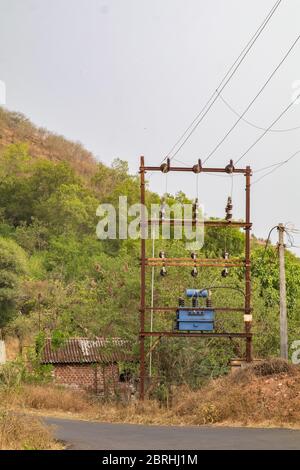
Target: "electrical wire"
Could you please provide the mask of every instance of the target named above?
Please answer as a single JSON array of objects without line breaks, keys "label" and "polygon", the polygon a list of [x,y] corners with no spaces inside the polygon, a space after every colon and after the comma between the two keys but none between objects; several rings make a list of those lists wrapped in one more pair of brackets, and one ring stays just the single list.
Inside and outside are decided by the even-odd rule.
[{"label": "electrical wire", "polygon": [[[300,150],[296,152],[290,157],[286,160],[281,161],[255,170],[253,170],[253,174],[259,173],[266,170],[274,168],[274,170],[267,173],[260,178],[256,180],[251,185],[255,184],[266,176],[267,176],[275,171],[285,164],[287,163],[299,153],[300,153]],[[228,176],[229,175],[224,175],[208,173],[201,173],[205,176],[223,178],[228,178]],[[174,158],[175,161],[179,163],[184,165],[185,167],[189,167],[190,165],[183,161],[176,158]],[[233,174],[230,174],[229,177],[230,177],[232,181],[231,185],[233,186]],[[231,192],[231,196],[233,194],[232,193],[233,189]],[[300,234],[300,229],[299,232]]]},{"label": "electrical wire", "polygon": [[[267,130],[263,127],[259,126],[248,120],[244,118],[241,114],[237,112],[229,102],[223,97],[221,93],[219,93],[219,96],[222,101],[232,113],[241,118],[241,120],[254,128],[258,129],[259,130]],[[300,125],[295,127],[283,129],[272,129],[268,130],[268,132],[277,133],[282,133],[295,131],[300,129]]]},{"label": "electrical wire", "polygon": [[294,237],[288,232],[290,231],[285,230],[285,232],[287,236],[290,243],[290,247],[293,247],[294,245]]},{"label": "electrical wire", "polygon": [[175,161],[182,164],[187,167],[189,167],[189,165],[185,162],[175,158],[173,158],[174,160]]},{"label": "electrical wire", "polygon": [[288,229],[290,233],[296,234],[300,234],[300,231],[296,229]]},{"label": "electrical wire", "polygon": [[286,244],[287,248],[294,248],[299,249],[300,247],[300,246],[295,244],[294,238],[291,236],[289,232],[286,232],[287,235],[290,243],[291,244],[287,245]]},{"label": "electrical wire", "polygon": [[259,169],[253,171],[254,174],[255,172],[255,174],[266,170],[274,167],[277,166],[281,165],[283,162],[281,161],[276,163],[275,163]]},{"label": "electrical wire", "polygon": [[287,230],[293,233],[300,233],[300,229],[296,229],[293,223],[291,222],[286,222],[285,225],[284,225]]},{"label": "electrical wire", "polygon": [[[202,175],[213,177],[228,178],[228,175],[224,175],[209,173],[202,173]],[[189,167],[190,165],[183,161],[176,158],[173,159],[173,160],[184,165],[184,166]]]},{"label": "electrical wire", "polygon": [[300,150],[298,150],[286,160],[280,163],[276,164],[277,166],[270,171],[263,175],[259,178],[254,181],[253,182],[251,185],[252,187],[255,183],[256,184],[262,180],[264,178],[269,175],[273,173],[281,167],[286,164],[299,154],[300,154]]},{"label": "electrical wire", "polygon": [[166,173],[165,176],[165,197],[167,200],[168,194],[168,173]]},{"label": "electrical wire", "polygon": [[[252,48],[278,8],[282,0],[277,0],[259,27],[231,66],[228,70],[216,89],[188,127],[175,143],[164,158],[161,163],[167,158],[173,159],[189,139],[203,120],[218,98],[218,96],[215,91],[222,92],[236,72]],[[176,148],[175,154],[172,154]],[[176,147],[180,144],[180,147]]]},{"label": "electrical wire", "polygon": [[242,289],[235,286],[211,286],[209,287],[205,287],[200,290],[202,291],[206,290],[219,289],[230,289],[235,290],[242,294],[245,298],[245,294],[246,295]]},{"label": "electrical wire", "polygon": [[270,125],[248,148],[235,162],[235,164],[236,164],[242,160],[254,147],[267,133],[282,117],[294,104],[300,98],[300,94],[279,114],[279,115]]},{"label": "electrical wire", "polygon": [[[269,76],[266,81],[248,105],[243,112],[232,126],[225,134],[223,137],[208,155],[204,160],[203,164],[208,161],[220,147],[225,141],[243,118],[270,82],[274,76],[286,60],[298,42],[300,38],[300,34],[299,34],[288,50],[280,61],[276,67]],[[265,133],[269,132],[270,128],[268,129],[264,129]]]},{"label": "electrical wire", "polygon": [[[264,249],[262,257],[257,259],[254,261],[252,261],[252,266],[254,267],[258,264],[264,260],[265,256],[270,240],[271,235],[274,230],[278,228],[278,225],[277,225],[273,227],[269,231],[267,239],[265,243]],[[272,264],[274,264],[274,258],[273,261],[268,261]]]},{"label": "electrical wire", "polygon": [[276,226],[272,227],[269,232],[265,245],[263,254],[262,259],[262,260],[264,259],[267,248],[270,241],[270,238],[273,231],[278,228],[277,224]]},{"label": "electrical wire", "polygon": [[[152,333],[153,329],[153,317],[154,297],[154,284],[155,272],[155,268],[153,265],[151,273],[151,304],[150,325],[150,330]],[[149,366],[149,375],[151,378],[152,374],[152,335],[150,338],[150,345]],[[155,255],[155,236],[153,236],[152,241],[152,256],[154,259]]]},{"label": "electrical wire", "polygon": [[293,229],[288,228],[289,223],[286,223],[284,227],[285,228],[285,232],[287,236],[289,241],[289,245],[286,246],[289,248],[295,248],[299,249],[300,247],[300,246],[295,244],[295,242],[293,234],[299,234],[300,232],[300,230],[299,229],[291,228]]}]

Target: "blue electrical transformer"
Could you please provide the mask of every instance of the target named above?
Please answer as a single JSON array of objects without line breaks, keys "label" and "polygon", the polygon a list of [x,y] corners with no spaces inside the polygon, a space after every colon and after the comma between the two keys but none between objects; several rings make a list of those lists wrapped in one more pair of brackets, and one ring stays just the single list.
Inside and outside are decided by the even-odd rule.
[{"label": "blue electrical transformer", "polygon": [[198,297],[207,298],[208,296],[208,290],[206,289],[186,289],[186,296],[190,298],[200,298]]},{"label": "blue electrical transformer", "polygon": [[212,331],[214,330],[215,312],[213,308],[205,308],[198,310],[194,309],[198,302],[197,298],[199,297],[208,298],[208,290],[186,289],[186,297],[192,297],[193,299],[194,308],[189,306],[179,306],[176,312],[176,320],[175,329],[179,331],[196,331],[194,332]]}]

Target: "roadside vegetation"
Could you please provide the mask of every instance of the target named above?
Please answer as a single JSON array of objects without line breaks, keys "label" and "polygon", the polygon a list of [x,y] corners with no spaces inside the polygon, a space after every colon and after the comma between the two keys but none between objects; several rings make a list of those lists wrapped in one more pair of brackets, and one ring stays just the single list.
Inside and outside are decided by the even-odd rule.
[{"label": "roadside vegetation", "polygon": [[143,402],[135,401],[129,403],[118,400],[104,400],[83,392],[75,391],[49,384],[40,385],[34,384],[23,384],[16,388],[0,389],[1,406],[5,408],[7,417],[10,410],[37,415],[46,415],[93,420],[105,422],[169,425],[227,425],[300,427],[300,368],[279,360],[269,360],[245,368],[223,377],[211,380],[204,386],[196,390],[192,390],[185,386],[174,389],[172,398],[168,404],[149,398]]},{"label": "roadside vegetation", "polygon": [[24,415],[19,415],[15,413],[4,411],[0,409],[0,450],[58,450],[63,448],[63,445],[54,440],[51,429],[43,424],[40,419],[32,416]]}]

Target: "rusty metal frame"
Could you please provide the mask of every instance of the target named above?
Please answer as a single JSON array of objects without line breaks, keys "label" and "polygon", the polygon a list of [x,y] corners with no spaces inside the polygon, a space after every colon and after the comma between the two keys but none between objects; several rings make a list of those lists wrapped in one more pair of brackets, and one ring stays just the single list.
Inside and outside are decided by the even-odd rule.
[{"label": "rusty metal frame", "polygon": [[[140,191],[141,213],[141,245],[140,268],[140,331],[139,335],[140,343],[140,399],[143,400],[145,395],[145,338],[150,336],[159,338],[164,337],[227,338],[231,339],[236,338],[240,338],[245,339],[246,345],[246,362],[252,362],[252,338],[251,327],[252,323],[251,292],[251,267],[250,263],[251,247],[251,232],[252,224],[250,220],[250,196],[251,176],[252,174],[250,166],[238,169],[232,167],[230,172],[234,174],[242,174],[246,177],[245,198],[246,202],[245,221],[204,221],[204,226],[217,227],[240,227],[244,229],[245,233],[245,255],[244,259],[240,259],[234,258],[229,260],[200,258],[196,260],[185,258],[146,258],[146,234],[148,230],[149,224],[158,224],[171,223],[171,225],[182,224],[182,220],[174,220],[167,221],[156,219],[146,219],[145,214],[145,172],[163,171],[160,166],[145,166],[144,157],[140,156]],[[150,307],[146,306],[146,268],[154,266],[169,266],[178,267],[191,266],[214,267],[245,267],[245,292],[244,307],[239,308],[233,307],[220,307],[214,308],[214,310],[227,313],[236,312],[244,312],[244,333],[214,333],[162,331],[158,332],[149,332],[145,331],[145,315],[147,311],[152,310],[153,312],[162,311],[168,312],[172,311],[176,311],[178,307]],[[201,168],[199,173],[228,173],[228,168]],[[193,167],[171,167],[169,163],[168,172],[195,172]],[[197,221],[190,219],[185,219],[183,223],[195,225]],[[205,308],[198,308],[202,310]]]},{"label": "rusty metal frame", "polygon": [[216,333],[218,332],[213,333],[195,332],[196,333],[186,332],[160,331],[158,332],[142,332],[141,335],[145,337],[150,336],[157,336],[161,338],[162,336],[175,337],[189,337],[216,338],[251,338],[251,333]]},{"label": "rusty metal frame", "polygon": [[[240,227],[244,228],[253,224],[239,221],[212,221],[208,220],[210,221],[203,221],[204,226],[219,227],[229,226],[234,227]],[[183,220],[179,219],[162,220],[158,219],[147,219],[149,220],[144,222],[144,225],[149,225],[154,224],[152,225],[170,224],[170,226],[178,225],[182,225]],[[190,219],[185,219],[184,222],[187,225],[196,225],[197,221]],[[142,226],[142,221],[141,224]]]},{"label": "rusty metal frame", "polygon": [[[216,311],[225,312],[244,312],[246,308],[239,307],[241,308],[233,307],[214,307],[212,308]],[[145,307],[144,310],[147,311],[176,311],[178,308],[178,306],[174,307]],[[193,307],[193,311],[200,311],[211,310],[211,309],[204,307]]]}]

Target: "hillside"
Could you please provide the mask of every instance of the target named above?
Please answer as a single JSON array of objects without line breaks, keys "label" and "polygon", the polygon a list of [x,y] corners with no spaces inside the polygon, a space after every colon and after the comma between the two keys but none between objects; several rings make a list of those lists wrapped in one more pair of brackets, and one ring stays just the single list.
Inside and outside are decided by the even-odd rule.
[{"label": "hillside", "polygon": [[41,158],[56,162],[67,161],[78,174],[90,176],[96,172],[97,166],[97,162],[92,153],[88,151],[78,142],[72,142],[57,134],[50,132],[43,128],[38,127],[33,124],[22,114],[8,111],[0,106],[0,150],[12,144],[23,142],[28,143],[28,150],[30,155],[35,158]]},{"label": "hillside", "polygon": [[[92,154],[78,144],[34,126],[24,116],[0,109],[0,293],[0,327],[4,336],[10,337],[15,350],[16,339],[20,346],[32,346],[44,336],[51,336],[59,341],[69,336],[90,336],[115,335],[130,339],[134,352],[137,348],[139,293],[139,240],[98,240],[96,236],[96,210],[100,202],[110,202],[117,207],[119,195],[126,195],[130,205],[139,201],[139,181],[137,176],[128,174],[127,163],[117,158],[111,168],[96,161]],[[227,371],[230,358],[243,355],[243,344],[238,341],[216,340],[190,341],[174,339],[169,341],[162,341],[153,354],[154,373],[159,383],[158,394],[163,400],[173,384],[186,384],[195,388],[210,377],[215,377]],[[261,357],[276,356],[279,350],[278,299],[278,264],[276,250],[271,246],[267,251],[253,238],[253,269],[254,337],[255,355]],[[228,278],[224,279],[216,268],[203,269],[196,280],[191,278],[190,272],[172,268],[165,279],[155,272],[154,302],[172,305],[187,287],[212,285],[227,288],[218,290],[214,298],[214,305],[239,306],[243,300],[236,288],[242,287],[242,272],[231,269]],[[293,254],[287,253],[287,283],[290,341],[298,339],[300,328],[300,262]],[[211,228],[206,231],[205,244],[199,256],[222,256],[225,240],[231,256],[242,256],[244,247],[243,234],[239,229],[230,229],[225,237],[224,231]],[[217,328],[221,331],[239,331],[243,329],[243,317],[234,316],[217,317]],[[183,240],[160,240],[155,249],[163,249],[174,256],[182,256]],[[158,329],[172,329],[174,317],[162,312],[155,317],[154,326]],[[147,191],[147,204],[161,201],[157,195]],[[186,197],[183,193],[174,196],[168,195],[168,203]]]}]

